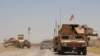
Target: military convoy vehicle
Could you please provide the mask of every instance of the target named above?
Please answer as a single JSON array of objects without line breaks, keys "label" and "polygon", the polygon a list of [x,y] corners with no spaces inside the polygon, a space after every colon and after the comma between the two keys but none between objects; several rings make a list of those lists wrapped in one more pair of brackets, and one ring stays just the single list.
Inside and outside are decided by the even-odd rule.
[{"label": "military convoy vehicle", "polygon": [[40,44],[40,48],[41,50],[46,49],[50,49],[50,51],[52,47],[51,44],[51,40],[43,40]]},{"label": "military convoy vehicle", "polygon": [[[89,35],[93,35],[93,29],[90,29],[83,26],[81,26],[78,24],[63,24],[62,27],[58,32],[58,36],[55,36],[53,40],[53,47],[54,51],[58,52],[60,54],[64,54],[66,52],[74,52],[78,54],[81,54],[86,55],[87,53],[88,37],[87,39],[88,34]],[[87,29],[88,31],[89,32],[86,31]]]},{"label": "military convoy vehicle", "polygon": [[31,43],[27,40],[24,39],[24,35],[23,34],[19,34],[21,35],[18,35],[18,39],[16,40],[15,38],[11,38],[7,40],[4,40],[4,47],[6,47],[11,46],[11,45],[16,47],[19,48],[24,48],[25,47],[30,48],[31,47]]},{"label": "military convoy vehicle", "polygon": [[6,48],[9,46],[10,46],[14,45],[15,39],[16,38],[11,37],[13,38],[5,39],[4,40],[3,46]]},{"label": "military convoy vehicle", "polygon": [[56,52],[57,50],[57,44],[58,44],[57,40],[57,36],[56,35],[53,39],[52,43],[53,51]]},{"label": "military convoy vehicle", "polygon": [[24,39],[24,35],[18,35],[18,39],[16,43],[17,45],[17,47],[22,48],[23,48],[25,47],[30,48],[31,44],[29,41]]}]

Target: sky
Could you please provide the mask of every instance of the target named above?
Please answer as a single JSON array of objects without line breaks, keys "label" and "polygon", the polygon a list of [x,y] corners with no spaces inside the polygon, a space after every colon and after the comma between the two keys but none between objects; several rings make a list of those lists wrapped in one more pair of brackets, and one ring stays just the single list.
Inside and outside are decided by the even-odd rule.
[{"label": "sky", "polygon": [[[24,34],[25,39],[28,39],[28,27],[32,28],[30,30],[30,38],[31,42],[36,43],[38,43],[45,39],[52,39],[54,35],[55,22],[56,20],[58,24],[60,24],[60,20],[61,20],[61,24],[74,23],[80,24],[83,25],[85,24],[89,26],[90,27],[92,27],[99,35],[100,33],[100,23],[99,25],[100,17],[100,0],[0,0],[0,42],[2,42],[5,40],[3,39],[8,39],[12,37],[16,38],[17,40],[18,34]],[[69,19],[72,14],[74,15],[74,20],[70,21]]]}]

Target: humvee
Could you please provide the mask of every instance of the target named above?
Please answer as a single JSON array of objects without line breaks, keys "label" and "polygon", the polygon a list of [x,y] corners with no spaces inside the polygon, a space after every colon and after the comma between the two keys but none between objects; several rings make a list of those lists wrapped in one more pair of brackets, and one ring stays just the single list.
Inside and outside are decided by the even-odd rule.
[{"label": "humvee", "polygon": [[[55,44],[56,48],[54,48],[54,51],[57,51],[59,54],[64,54],[65,52],[73,52],[78,54],[83,54],[83,55],[86,55],[87,54],[87,42],[88,42],[87,37],[84,30],[84,28],[81,27],[79,27],[79,25],[78,24],[63,24],[61,29],[59,30],[59,32],[58,32],[57,40],[54,43],[56,43],[56,45]],[[57,42],[57,43],[56,43]]]}]

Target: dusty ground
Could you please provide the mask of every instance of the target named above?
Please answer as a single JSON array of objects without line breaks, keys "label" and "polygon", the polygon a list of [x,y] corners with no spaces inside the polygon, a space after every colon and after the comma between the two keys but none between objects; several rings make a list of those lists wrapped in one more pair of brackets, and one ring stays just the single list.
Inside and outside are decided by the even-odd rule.
[{"label": "dusty ground", "polygon": [[[40,50],[39,46],[33,46],[29,49],[25,48],[26,49],[20,49],[12,47],[6,48],[4,48],[4,50],[0,48],[0,56],[83,56],[81,55],[76,55],[72,53],[67,54],[63,55],[59,55],[51,50],[46,49],[42,50]],[[88,48],[88,54],[85,56],[100,56],[100,54],[94,53],[90,51],[89,50]],[[92,49],[93,49],[93,48],[92,47]]]},{"label": "dusty ground", "polygon": [[88,52],[97,53],[95,54],[100,54],[100,47],[99,46],[97,47],[88,47]]},{"label": "dusty ground", "polygon": [[12,51],[14,51],[18,49],[18,48],[13,47],[15,46],[10,46],[6,48],[1,44],[0,45],[0,53],[7,51],[7,52]]}]

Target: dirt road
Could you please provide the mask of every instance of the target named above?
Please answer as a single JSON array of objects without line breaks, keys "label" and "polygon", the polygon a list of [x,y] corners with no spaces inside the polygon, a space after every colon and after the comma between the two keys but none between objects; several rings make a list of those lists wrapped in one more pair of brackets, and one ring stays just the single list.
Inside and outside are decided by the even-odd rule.
[{"label": "dirt road", "polygon": [[[83,56],[81,55],[76,55],[72,53],[61,55],[59,55],[51,50],[46,49],[42,50],[39,49],[39,47],[33,47],[29,49],[25,48],[26,49],[18,49],[14,51],[8,51],[2,52],[1,51],[0,56]],[[89,53],[85,56],[100,56],[100,55],[88,52]]]}]

